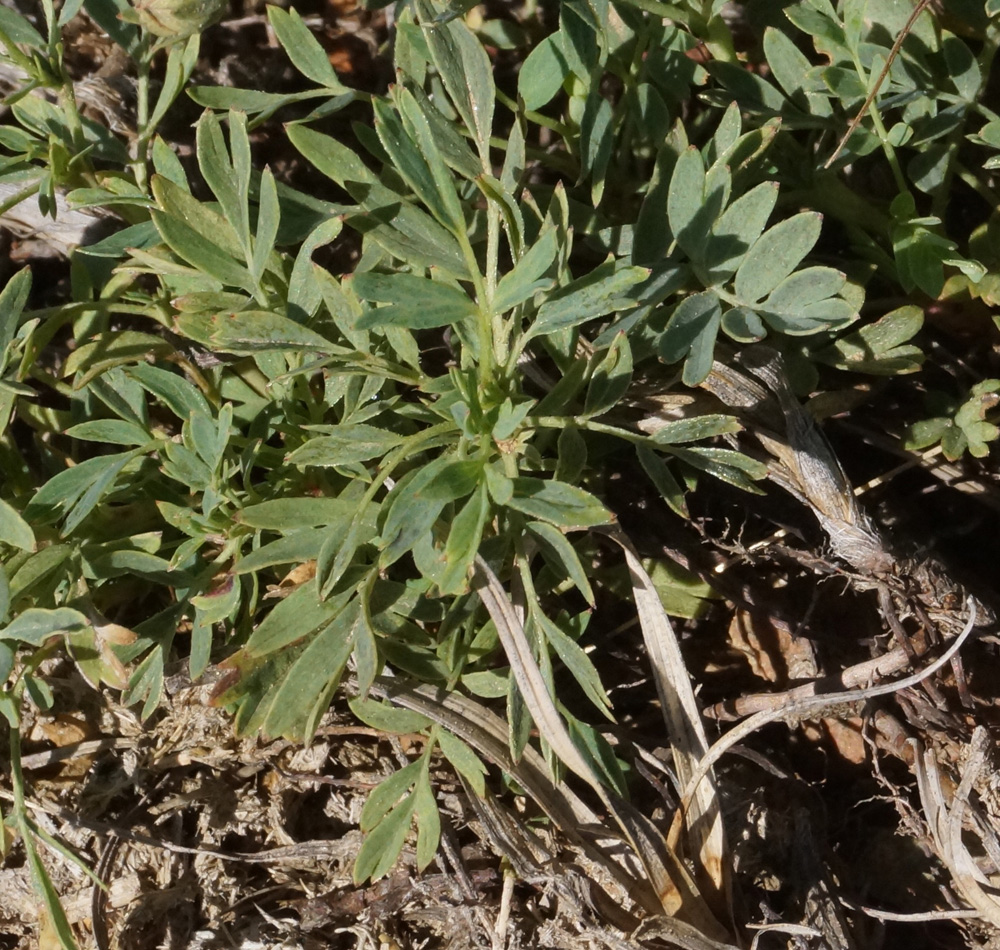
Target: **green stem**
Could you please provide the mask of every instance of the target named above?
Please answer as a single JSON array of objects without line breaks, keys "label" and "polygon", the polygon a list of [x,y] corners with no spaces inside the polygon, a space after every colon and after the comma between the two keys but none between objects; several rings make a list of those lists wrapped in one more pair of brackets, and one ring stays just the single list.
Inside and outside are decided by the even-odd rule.
[{"label": "green stem", "polygon": [[54,317],[59,317],[65,320],[90,312],[109,314],[113,313],[146,316],[152,316],[149,312],[149,307],[136,304],[129,304],[118,301],[110,300],[105,301],[97,300],[55,306],[22,313],[19,323],[24,323],[33,319],[48,320]]},{"label": "green stem", "polygon": [[4,214],[25,200],[38,193],[40,189],[40,182],[36,182],[35,184],[28,186],[10,197],[10,198],[0,204],[0,215]]},{"label": "green stem", "polygon": [[148,45],[148,41],[144,39],[137,56],[137,101],[136,124],[137,134],[132,146],[133,157],[132,167],[137,186],[145,191],[148,185],[147,150],[150,132],[149,121],[150,71],[152,56]]},{"label": "green stem", "polygon": [[954,171],[960,179],[975,191],[991,207],[996,211],[1000,206],[997,192],[987,184],[982,181],[975,173],[965,168],[959,161],[954,164]]},{"label": "green stem", "polygon": [[615,437],[639,445],[650,445],[650,439],[647,435],[592,420],[586,417],[578,416],[574,417],[554,416],[528,416],[525,420],[525,425],[532,428],[561,430],[573,425],[582,429]]},{"label": "green stem", "polygon": [[962,119],[949,134],[946,141],[947,145],[947,163],[941,183],[936,189],[932,201],[931,214],[943,221],[952,195],[952,182],[955,174],[959,147],[963,138],[969,113],[968,107],[962,113]]},{"label": "green stem", "polygon": [[[542,114],[532,110],[526,110],[523,115],[527,120],[537,125],[545,127],[559,134],[563,138],[570,137],[570,130],[563,124]],[[519,112],[519,106],[517,102],[498,89],[495,94],[497,100],[515,114]],[[498,146],[506,148],[507,141],[499,138],[495,140]]]},{"label": "green stem", "polygon": [[[877,102],[873,99],[868,107],[868,111],[895,180],[897,188],[900,194],[909,194],[909,187],[893,147],[888,139],[888,134],[877,108]],[[852,49],[852,55],[856,71],[863,85],[868,88],[870,79],[856,51]]]},{"label": "green stem", "polygon": [[14,815],[23,833],[27,831],[25,824],[27,817],[27,811],[24,780],[22,768],[20,726],[21,722],[20,709],[24,683],[23,673],[9,691],[4,688],[1,700],[11,711],[9,716],[17,721],[9,723],[9,756],[11,787],[13,797]]},{"label": "green stem", "polygon": [[358,511],[362,513],[399,464],[406,459],[427,448],[433,447],[433,443],[441,437],[447,437],[444,441],[451,441],[451,436],[455,429],[454,423],[443,422],[427,428],[405,439],[401,445],[387,454],[376,472],[371,484],[359,503]]}]

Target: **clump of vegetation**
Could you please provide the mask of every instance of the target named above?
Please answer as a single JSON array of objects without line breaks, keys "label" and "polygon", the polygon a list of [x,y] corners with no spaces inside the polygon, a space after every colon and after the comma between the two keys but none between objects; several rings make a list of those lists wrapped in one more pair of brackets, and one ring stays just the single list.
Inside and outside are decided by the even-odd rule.
[{"label": "clump of vegetation", "polygon": [[[27,267],[0,294],[0,702],[9,728],[12,792],[5,823],[25,852],[63,947],[74,939],[39,856],[39,846],[69,852],[30,815],[18,758],[23,704],[51,705],[46,662],[66,650],[85,678],[148,718],[158,708],[169,663],[184,655],[192,678],[221,667],[215,702],[231,711],[235,730],[308,743],[338,690],[346,688],[357,718],[386,732],[424,732],[422,752],[369,796],[355,880],[377,879],[390,871],[415,823],[418,868],[434,858],[441,830],[430,765],[440,754],[478,791],[491,762],[484,746],[431,712],[391,706],[394,684],[420,684],[503,712],[511,763],[537,747],[557,781],[569,771],[592,783],[655,878],[662,871],[679,896],[663,905],[713,936],[726,936],[709,908],[729,869],[704,878],[675,857],[647,854],[655,828],[625,806],[627,764],[593,721],[613,720],[594,608],[637,598],[645,631],[666,620],[640,594],[652,571],[668,609],[691,617],[710,589],[675,567],[639,561],[617,523],[621,485],[687,520],[692,492],[711,493],[720,483],[759,494],[768,463],[736,438],[747,422],[702,389],[714,366],[760,340],[779,352],[795,392],[848,393],[858,381],[919,374],[924,308],[992,305],[1000,264],[994,191],[1000,123],[984,96],[999,38],[995,0],[949,4],[949,19],[887,0],[804,0],[767,13],[750,48],[721,1],[572,0],[485,19],[437,0],[396,3],[390,23],[395,83],[377,93],[346,87],[295,7],[267,7],[268,24],[299,76],[291,92],[194,83],[203,31],[225,12],[217,2],[44,0],[35,19],[0,6],[1,59],[21,76],[0,132],[0,184],[16,184],[2,211],[36,200],[42,213],[99,208],[118,219],[113,233],[72,252],[65,298],[41,294]],[[133,128],[124,130],[87,112],[64,60],[63,30],[86,14],[126,53],[137,96]],[[909,405],[909,448],[940,445],[949,459],[989,453],[1000,381],[989,378]],[[695,766],[706,740],[688,683],[674,680],[690,735],[671,737]],[[201,106],[190,162],[181,159],[166,128],[190,99]],[[263,132],[280,143],[310,187],[257,161]],[[948,211],[958,188],[977,220],[951,224]]]}]

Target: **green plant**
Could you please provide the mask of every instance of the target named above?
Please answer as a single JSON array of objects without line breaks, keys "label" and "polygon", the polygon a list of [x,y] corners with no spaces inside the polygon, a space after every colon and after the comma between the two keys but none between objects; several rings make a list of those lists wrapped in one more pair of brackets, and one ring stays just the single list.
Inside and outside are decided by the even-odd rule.
[{"label": "green plant", "polygon": [[[940,295],[949,267],[975,284],[988,268],[959,254],[941,219],[952,179],[986,187],[959,152],[967,122],[985,117],[976,146],[992,142],[994,117],[980,101],[997,35],[989,23],[979,57],[925,14],[904,43],[871,110],[826,171],[824,164],[884,65],[901,25],[893,4],[806,0],[787,9],[791,27],[769,29],[762,44],[773,82],[740,66],[720,5],[566,0],[555,32],[539,37],[521,67],[516,93],[499,90],[488,51],[456,11],[429,0],[397,5],[394,86],[383,96],[346,89],[297,12],[268,8],[275,35],[311,88],[290,94],[196,86],[188,94],[207,109],[196,126],[195,159],[210,200],[196,198],[188,172],[156,130],[197,64],[199,33],[119,22],[120,0],[83,0],[86,8],[134,60],[139,125],[129,149],[112,130],[80,117],[59,56],[58,31],[82,4],[43,5],[48,35],[0,6],[0,44],[27,77],[1,135],[0,181],[16,181],[50,213],[58,187],[76,207],[114,207],[128,226],[73,256],[73,301],[29,311],[30,274],[16,275],[0,297],[0,463],[9,475],[0,492],[0,666],[4,712],[15,735],[21,698],[46,702],[38,665],[60,634],[88,679],[115,687],[150,716],[183,625],[192,677],[219,661],[227,674],[216,695],[240,729],[307,741],[350,669],[356,716],[386,731],[426,732],[422,755],[373,791],[361,820],[368,837],[355,870],[359,881],[390,869],[416,816],[418,866],[433,858],[441,830],[428,767],[437,750],[478,790],[485,767],[467,743],[432,720],[367,698],[381,670],[506,705],[513,759],[529,745],[533,718],[510,653],[480,593],[486,565],[512,592],[540,676],[589,769],[622,792],[622,771],[611,747],[555,689],[566,673],[600,717],[614,718],[605,687],[584,645],[599,595],[615,589],[615,568],[590,529],[613,528],[609,480],[639,465],[675,513],[687,515],[686,492],[706,474],[752,492],[767,468],[722,440],[740,430],[732,416],[695,408],[648,431],[635,424],[639,381],[681,393],[700,385],[729,347],[768,338],[782,349],[808,389],[822,367],[886,376],[919,370],[920,309],[883,307],[859,324],[866,293]],[[324,197],[309,197],[254,164],[250,132],[292,108],[286,139],[326,183]],[[899,195],[879,207],[851,193],[835,174],[884,159]],[[923,422],[922,446],[960,428],[945,452],[981,454],[997,430],[969,425],[957,417]],[[328,247],[353,240],[360,254],[351,275],[330,273]],[[819,208],[839,218],[854,246],[831,252]],[[12,819],[27,846],[39,832],[16,797]],[[348,105],[370,110],[372,125],[342,121]],[[153,102],[149,73],[162,55],[164,82]],[[689,56],[702,40],[716,57],[703,67]],[[555,775],[564,767],[543,733],[542,748]],[[829,62],[815,66],[800,42],[804,35]],[[678,118],[698,89],[710,103]],[[61,108],[33,92],[54,89]]]}]

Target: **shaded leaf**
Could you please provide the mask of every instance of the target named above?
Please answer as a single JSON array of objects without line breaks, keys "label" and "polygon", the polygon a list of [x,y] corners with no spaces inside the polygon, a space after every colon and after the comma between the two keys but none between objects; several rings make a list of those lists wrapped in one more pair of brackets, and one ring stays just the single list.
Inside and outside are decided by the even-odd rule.
[{"label": "shaded leaf", "polygon": [[[384,780],[370,793],[360,816],[360,826],[362,831],[366,832],[377,826],[416,782],[423,767],[422,761],[415,761],[403,767]],[[372,705],[382,705],[373,702]]]},{"label": "shaded leaf", "polygon": [[289,531],[301,528],[332,524],[351,517],[355,514],[357,506],[355,501],[341,498],[315,497],[289,498],[291,497],[273,499],[244,507],[233,517],[236,522],[255,528],[283,531]]},{"label": "shaded leaf", "polygon": [[915,372],[922,366],[924,355],[919,347],[907,344],[919,331],[923,324],[923,312],[918,306],[905,306],[892,311],[875,322],[843,337],[814,354],[814,358],[842,369],[877,375]]},{"label": "shaded leaf", "polygon": [[[421,714],[372,700],[356,697],[349,700],[349,706],[356,717],[367,725],[384,732],[402,735],[420,733],[431,726],[431,721]],[[362,827],[364,830],[364,819],[362,819]],[[372,803],[372,810],[377,807]],[[372,802],[371,796],[368,802]]]},{"label": "shaded leaf", "polygon": [[593,371],[585,398],[584,416],[598,416],[616,407],[631,385],[633,370],[632,354],[627,335],[620,331],[615,337],[603,358]]},{"label": "shaded leaf", "polygon": [[686,386],[697,386],[709,375],[714,355],[715,343],[721,321],[721,305],[718,297],[712,290],[686,297],[675,309],[659,342],[659,351],[662,358],[669,363],[684,360],[682,379]]},{"label": "shaded leaf", "polygon": [[564,575],[572,581],[589,604],[592,606],[596,603],[593,591],[584,568],[573,545],[559,529],[545,522],[534,521],[528,523],[526,527],[537,538],[553,560],[562,570]]},{"label": "shaded leaf", "polygon": [[535,611],[532,615],[538,624],[545,639],[595,707],[610,720],[614,721],[611,709],[611,703],[593,663],[581,647],[560,628],[540,611]]},{"label": "shaded leaf", "polygon": [[354,153],[332,138],[300,125],[291,125],[287,131],[289,140],[319,171],[345,188],[367,213],[363,217],[349,219],[348,223],[371,236],[391,254],[412,266],[439,267],[458,279],[469,279],[468,266],[455,237],[429,215],[410,204],[400,195],[379,182],[374,175]]},{"label": "shaded leaf", "polygon": [[65,430],[66,435],[76,439],[121,445],[143,445],[150,441],[152,437],[149,432],[134,423],[123,420],[95,420],[78,424]]},{"label": "shaded leaf", "polygon": [[684,490],[671,472],[662,458],[647,446],[641,445],[636,447],[637,454],[641,464],[656,488],[672,510],[681,517],[687,519],[690,515],[686,504]]},{"label": "shaded leaf", "polygon": [[242,651],[246,656],[252,658],[266,656],[306,637],[335,617],[345,602],[348,594],[342,595],[327,601],[320,601],[313,585],[302,585],[275,606],[253,632]]},{"label": "shaded leaf", "polygon": [[441,23],[430,0],[416,0],[430,54],[453,104],[475,139],[483,169],[488,172],[491,167],[489,152],[496,92],[492,65],[486,51],[461,19],[452,17]]},{"label": "shaded leaf", "polygon": [[563,38],[558,32],[546,37],[533,48],[521,65],[518,75],[518,94],[524,102],[525,109],[535,111],[548,103],[559,91],[570,73],[569,65],[562,47]]},{"label": "shaded leaf", "polygon": [[536,293],[551,287],[554,281],[550,279],[543,279],[554,263],[559,249],[559,232],[553,227],[547,227],[533,245],[521,257],[512,269],[499,280],[494,298],[494,306],[499,313],[504,313],[529,299]]},{"label": "shaded leaf", "polygon": [[481,759],[464,741],[445,729],[439,729],[436,733],[436,738],[441,751],[458,773],[467,780],[477,795],[484,796],[486,791],[484,779],[487,770]]},{"label": "shaded leaf", "polygon": [[369,878],[373,881],[380,879],[392,868],[399,856],[409,830],[415,806],[415,798],[411,796],[398,806],[367,835],[356,860],[354,870],[354,882],[359,883]]},{"label": "shaded leaf", "polygon": [[[283,736],[294,741],[310,739],[316,723],[328,705],[334,691],[339,683],[353,648],[353,635],[360,616],[360,606],[356,597],[327,625],[314,636],[285,676],[275,693],[264,722],[264,729],[269,736]],[[311,585],[303,585],[313,594],[314,590]]]},{"label": "shaded leaf", "polygon": [[749,250],[759,238],[774,207],[779,190],[777,182],[763,182],[733,202],[713,225],[704,254],[704,262],[711,279],[718,282],[727,279],[739,268]]},{"label": "shaded leaf", "polygon": [[418,830],[416,854],[417,869],[422,872],[434,858],[440,843],[441,831],[440,815],[435,798],[426,768],[418,779],[414,792],[414,809]]},{"label": "shaded leaf", "polygon": [[389,507],[382,530],[382,550],[379,563],[384,567],[392,563],[412,548],[413,544],[433,527],[446,504],[470,494],[476,487],[482,472],[482,463],[475,461],[459,461],[443,456],[423,466],[416,473],[397,485],[387,503]]},{"label": "shaded leaf", "polygon": [[217,352],[245,355],[268,352],[304,351],[328,353],[338,351],[338,347],[320,334],[282,315],[268,311],[242,311],[211,314],[178,314],[173,318],[176,332],[209,346]]}]

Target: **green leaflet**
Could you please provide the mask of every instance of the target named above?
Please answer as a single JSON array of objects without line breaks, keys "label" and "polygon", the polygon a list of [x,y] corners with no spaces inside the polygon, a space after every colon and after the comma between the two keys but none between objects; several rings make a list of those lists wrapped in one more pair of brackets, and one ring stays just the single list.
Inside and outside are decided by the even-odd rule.
[{"label": "green leaflet", "polygon": [[327,433],[315,436],[289,454],[286,459],[289,463],[302,468],[313,465],[331,467],[372,459],[383,455],[402,441],[402,437],[390,431],[363,424],[347,424],[339,426],[326,428]]},{"label": "green leaflet", "polygon": [[31,608],[22,612],[13,620],[0,630],[0,640],[17,641],[33,646],[40,646],[51,636],[70,633],[84,628],[87,624],[87,618],[80,612],[70,608],[45,609]]},{"label": "green leaflet", "polygon": [[821,216],[813,212],[802,212],[770,228],[754,243],[737,272],[734,283],[734,289],[738,297],[748,303],[755,303],[778,286],[796,267],[814,246],[819,236],[821,224]]},{"label": "green leaflet", "polygon": [[562,38],[559,32],[546,37],[534,48],[521,65],[518,75],[518,92],[527,110],[536,110],[547,104],[561,88],[570,73],[569,65],[562,47]]},{"label": "green leaflet", "polygon": [[585,399],[584,414],[588,416],[598,416],[616,407],[631,385],[633,372],[633,362],[631,350],[626,333],[619,333],[614,338],[611,345],[592,373]]},{"label": "green leaflet", "polygon": [[386,274],[364,273],[351,278],[350,285],[361,299],[392,304],[391,306],[371,309],[358,320],[356,325],[359,329],[390,326],[423,329],[456,324],[477,312],[476,304],[464,292],[440,282],[407,274]]},{"label": "green leaflet", "polygon": [[289,531],[301,528],[335,523],[353,516],[357,507],[355,502],[347,499],[306,497],[302,498],[277,498],[245,507],[236,514],[235,521],[259,529]]},{"label": "green leaflet", "polygon": [[30,526],[18,512],[8,503],[0,499],[0,542],[30,552],[35,551],[35,539],[34,534]]},{"label": "green leaflet", "polygon": [[541,543],[544,551],[549,555],[549,559],[559,566],[566,577],[570,578],[590,605],[595,605],[594,592],[576,550],[563,532],[552,525],[541,521],[528,522],[527,527]]},{"label": "green leaflet", "polygon": [[327,625],[314,636],[284,677],[275,692],[262,728],[268,735],[308,741],[314,732],[318,719],[326,709],[341,678],[353,648],[355,629],[360,617],[360,606],[356,597]]},{"label": "green leaflet", "polygon": [[512,269],[499,280],[494,300],[494,306],[498,312],[504,313],[528,300],[536,293],[549,289],[555,281],[545,277],[554,264],[559,247],[559,234],[555,228],[550,227],[545,229],[532,246],[521,257]]},{"label": "green leaflet", "polygon": [[526,332],[525,339],[551,334],[574,327],[595,318],[630,305],[625,296],[626,291],[650,276],[651,270],[643,267],[618,267],[614,261],[608,261],[590,273],[549,296],[540,307],[534,320]]},{"label": "green leaflet", "polygon": [[531,477],[513,478],[514,492],[507,506],[540,520],[562,527],[588,527],[613,522],[613,516],[593,495],[573,485],[553,480],[544,480]]},{"label": "green leaflet", "polygon": [[152,187],[159,209],[151,212],[153,220],[164,241],[178,257],[195,267],[206,272],[228,286],[238,287],[250,293],[254,290],[252,278],[248,270],[241,262],[244,256],[238,235],[226,218],[195,199],[186,191],[161,176],[153,176]]},{"label": "green leaflet", "polygon": [[891,375],[918,371],[925,357],[919,348],[908,343],[919,331],[923,324],[923,311],[917,306],[905,306],[888,313],[877,321],[841,338],[816,352],[814,358],[842,369],[878,375]]},{"label": "green leaflet", "polygon": [[467,262],[455,237],[429,215],[409,203],[406,198],[382,184],[352,152],[334,139],[303,126],[293,125],[288,128],[289,140],[318,170],[345,188],[367,213],[363,218],[349,220],[350,224],[370,235],[393,256],[412,265],[427,267],[436,266],[458,279],[469,279]]},{"label": "green leaflet", "polygon": [[429,0],[415,0],[429,50],[454,106],[473,135],[484,171],[489,171],[491,166],[489,153],[496,93],[492,64],[484,48],[460,18],[449,18],[443,22],[437,17],[438,12]]},{"label": "green leaflet", "polygon": [[713,281],[722,281],[732,276],[745,258],[747,253],[759,238],[774,207],[778,194],[778,185],[774,182],[764,182],[734,201],[722,214],[714,224],[706,246],[705,259],[706,272]]},{"label": "green leaflet", "polygon": [[466,496],[474,490],[482,474],[482,465],[474,461],[460,461],[444,456],[424,465],[401,482],[392,493],[382,529],[382,548],[380,563],[384,566],[391,564],[410,549],[418,539],[431,530],[446,504]]},{"label": "green leaflet", "polygon": [[269,6],[267,10],[269,21],[279,41],[294,65],[302,74],[334,93],[345,93],[349,91],[340,81],[331,65],[326,52],[303,21],[295,9],[285,10],[277,6]]},{"label": "green leaflet", "polygon": [[273,351],[303,351],[329,353],[341,349],[319,334],[282,315],[267,311],[241,311],[215,314],[178,314],[174,319],[175,328],[180,334],[210,346],[214,351],[243,355]]},{"label": "green leaflet", "polygon": [[674,311],[660,340],[660,355],[668,362],[684,361],[682,378],[685,385],[696,386],[708,376],[714,356],[715,343],[721,321],[721,306],[718,296],[711,290],[685,298]]}]

